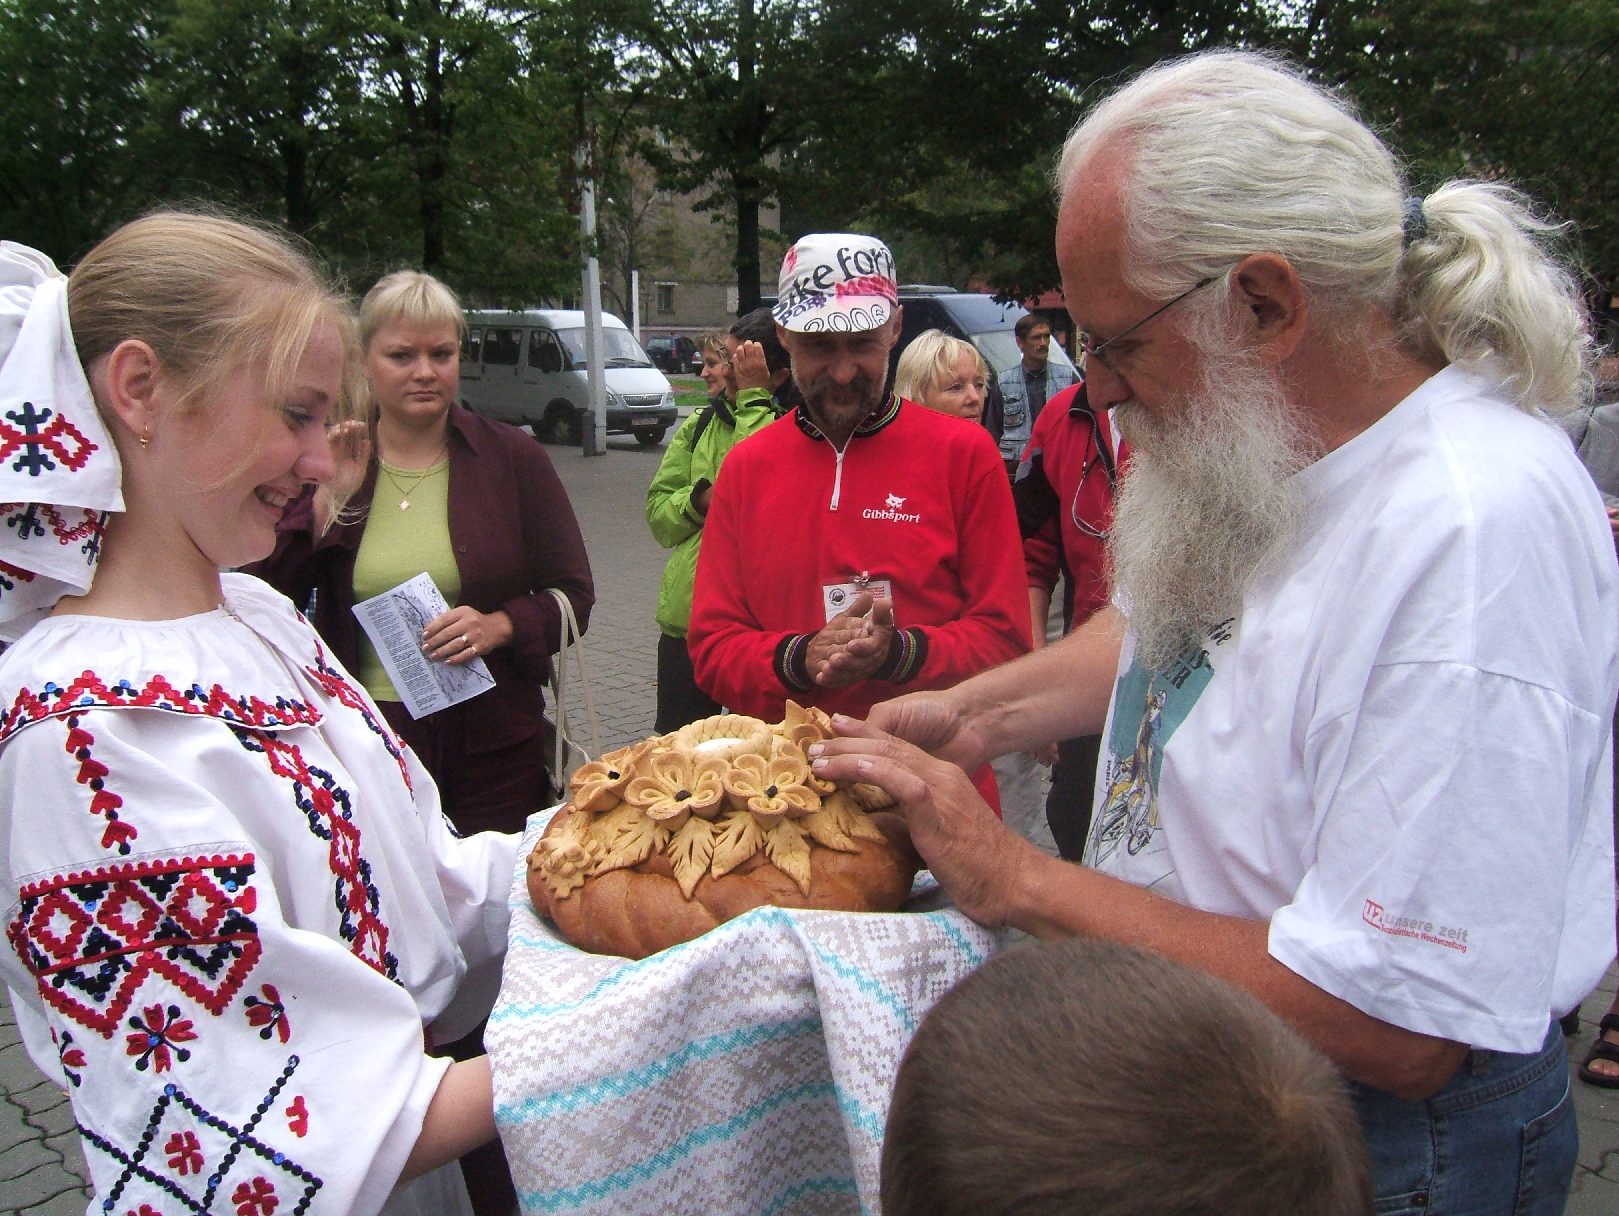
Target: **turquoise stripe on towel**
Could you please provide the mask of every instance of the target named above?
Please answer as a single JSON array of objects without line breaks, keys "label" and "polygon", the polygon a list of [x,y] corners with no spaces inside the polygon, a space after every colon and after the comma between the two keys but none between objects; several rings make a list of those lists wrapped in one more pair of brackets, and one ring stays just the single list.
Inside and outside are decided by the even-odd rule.
[{"label": "turquoise stripe on towel", "polygon": [[603,1201],[646,1184],[694,1154],[743,1134],[759,1121],[792,1104],[817,1102],[835,1097],[834,1087],[826,1082],[791,1087],[776,1093],[723,1121],[699,1129],[643,1161],[599,1179],[557,1191],[524,1193],[521,1197],[522,1206],[549,1212],[557,1212]]},{"label": "turquoise stripe on towel", "polygon": [[631,1096],[673,1076],[681,1070],[727,1054],[804,1035],[821,1035],[822,1023],[818,1016],[741,1028],[688,1042],[672,1053],[626,1072],[581,1086],[496,1107],[496,1122],[507,1127],[544,1119]]}]

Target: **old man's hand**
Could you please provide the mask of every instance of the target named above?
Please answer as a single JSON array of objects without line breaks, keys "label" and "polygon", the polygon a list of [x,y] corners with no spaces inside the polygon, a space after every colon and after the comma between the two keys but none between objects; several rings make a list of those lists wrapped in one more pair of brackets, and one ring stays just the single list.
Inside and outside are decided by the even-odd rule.
[{"label": "old man's hand", "polygon": [[996,928],[1006,922],[1010,897],[1028,853],[1038,851],[1007,828],[982,799],[962,769],[856,719],[837,714],[832,723],[841,736],[810,747],[815,775],[836,780],[876,784],[896,799],[916,849],[943,888],[962,911],[981,924]]}]

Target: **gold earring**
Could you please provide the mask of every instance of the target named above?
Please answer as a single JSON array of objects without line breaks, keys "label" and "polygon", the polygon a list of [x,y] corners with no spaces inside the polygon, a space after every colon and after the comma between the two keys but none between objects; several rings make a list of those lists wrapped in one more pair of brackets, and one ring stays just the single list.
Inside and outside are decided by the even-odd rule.
[{"label": "gold earring", "polygon": [[139,441],[144,451],[148,446],[150,438],[149,432],[149,428],[147,424],[143,424],[142,432],[139,438]]}]

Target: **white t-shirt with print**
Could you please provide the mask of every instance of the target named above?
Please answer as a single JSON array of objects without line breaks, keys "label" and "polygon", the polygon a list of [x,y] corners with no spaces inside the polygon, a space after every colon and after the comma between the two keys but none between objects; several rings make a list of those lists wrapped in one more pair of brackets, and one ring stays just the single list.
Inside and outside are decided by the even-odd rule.
[{"label": "white t-shirt with print", "polygon": [[1199,909],[1270,922],[1269,953],[1296,973],[1382,1021],[1497,1051],[1532,1052],[1543,1042],[1549,1018],[1577,1005],[1614,957],[1611,716],[1619,680],[1619,568],[1599,498],[1562,432],[1498,399],[1488,380],[1448,367],[1366,431],[1297,475],[1309,504],[1301,534],[1284,566],[1246,595],[1239,617],[1219,624],[1175,667],[1153,676],[1133,664],[1128,641],[1115,689],[1086,862]]}]

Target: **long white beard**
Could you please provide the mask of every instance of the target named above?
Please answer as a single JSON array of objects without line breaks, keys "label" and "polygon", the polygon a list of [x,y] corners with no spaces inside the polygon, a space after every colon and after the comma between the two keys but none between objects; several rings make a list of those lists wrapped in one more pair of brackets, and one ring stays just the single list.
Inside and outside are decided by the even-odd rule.
[{"label": "long white beard", "polygon": [[1151,669],[1162,670],[1209,628],[1239,611],[1244,591],[1294,541],[1303,503],[1291,476],[1315,458],[1274,369],[1249,355],[1205,356],[1201,385],[1192,393],[1163,404],[1150,414],[1140,405],[1125,405],[1118,414],[1121,430],[1133,448],[1130,467],[1121,484],[1108,546],[1113,580],[1137,640],[1137,656]]}]

